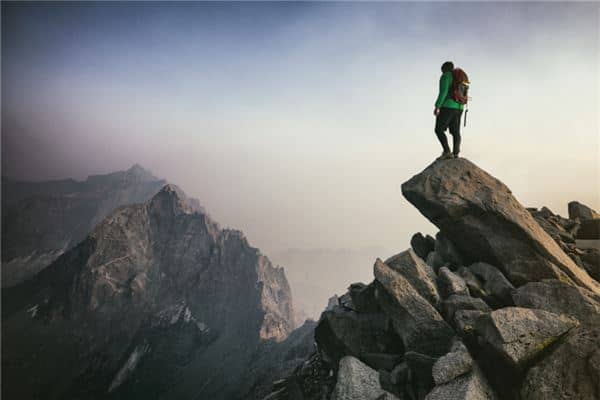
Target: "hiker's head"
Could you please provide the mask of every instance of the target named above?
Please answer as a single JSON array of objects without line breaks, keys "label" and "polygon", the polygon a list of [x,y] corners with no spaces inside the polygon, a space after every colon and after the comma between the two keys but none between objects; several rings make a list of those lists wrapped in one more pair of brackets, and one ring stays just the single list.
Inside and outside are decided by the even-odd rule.
[{"label": "hiker's head", "polygon": [[442,64],[441,69],[443,73],[453,71],[454,67],[454,66],[453,62],[449,61],[447,61]]}]

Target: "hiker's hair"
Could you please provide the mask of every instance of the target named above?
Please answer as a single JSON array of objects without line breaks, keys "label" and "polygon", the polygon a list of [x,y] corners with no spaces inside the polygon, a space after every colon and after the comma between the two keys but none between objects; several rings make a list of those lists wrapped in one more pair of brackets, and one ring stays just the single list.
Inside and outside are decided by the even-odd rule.
[{"label": "hiker's hair", "polygon": [[453,71],[454,67],[454,66],[453,62],[449,61],[447,61],[443,63],[441,67],[442,72],[449,72]]}]

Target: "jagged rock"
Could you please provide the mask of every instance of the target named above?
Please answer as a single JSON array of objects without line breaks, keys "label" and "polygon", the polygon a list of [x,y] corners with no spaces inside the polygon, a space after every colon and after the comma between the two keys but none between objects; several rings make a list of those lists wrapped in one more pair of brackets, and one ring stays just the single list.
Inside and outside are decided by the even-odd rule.
[{"label": "jagged rock", "polygon": [[464,158],[445,161],[437,161],[402,185],[402,193],[415,206],[448,237],[452,238],[453,242],[467,262],[483,261],[498,266],[505,275],[513,284],[520,285],[528,282],[554,278],[572,281],[595,292],[600,294],[600,284],[594,281],[585,271],[580,268],[562,251],[558,245],[536,222],[529,212],[514,198],[510,190],[502,183]]},{"label": "jagged rock", "polygon": [[478,319],[475,326],[476,333],[489,348],[504,360],[514,367],[521,368],[534,358],[571,329],[578,324],[575,320],[543,310],[514,307],[507,307],[483,316]]},{"label": "jagged rock", "polygon": [[580,220],[587,220],[591,219],[600,218],[600,214],[593,210],[589,207],[583,204],[576,201],[568,202],[568,208],[569,218],[573,220],[579,219]]},{"label": "jagged rock", "polygon": [[578,230],[575,238],[579,241],[583,240],[586,241],[590,240],[595,241],[600,240],[600,218],[590,220],[586,220],[582,221],[579,230]]},{"label": "jagged rock", "polygon": [[438,359],[433,366],[432,373],[433,378],[436,385],[440,385],[451,381],[458,377],[471,371],[473,363],[473,359],[466,348],[461,342],[459,346],[453,346],[452,351]]},{"label": "jagged rock", "polygon": [[479,280],[471,271],[471,270],[466,267],[460,267],[456,272],[460,277],[464,279],[470,294],[474,297],[480,298],[484,300],[489,297],[483,288],[482,284]]},{"label": "jagged rock", "polygon": [[436,271],[443,266],[447,265],[446,264],[444,260],[442,258],[437,252],[433,251],[428,254],[426,261],[426,263],[430,266]]},{"label": "jagged rock", "polygon": [[363,283],[355,283],[350,285],[349,290],[350,295],[356,311],[363,313],[369,313],[376,312],[380,311],[377,303],[375,299],[375,289],[373,283],[366,285]]},{"label": "jagged rock", "polygon": [[389,327],[387,316],[381,313],[373,313],[365,314],[347,310],[335,305],[332,309],[323,312],[315,331],[315,340],[321,352],[331,364],[336,365],[344,355],[351,355],[358,357],[365,353],[384,353],[401,354],[403,350],[400,339]]},{"label": "jagged rock", "polygon": [[498,269],[486,263],[480,262],[469,266],[469,270],[476,276],[483,285],[483,289],[487,296],[485,298],[486,302],[496,308],[512,305],[511,291],[515,288]]},{"label": "jagged rock", "polygon": [[424,400],[494,400],[498,398],[479,369],[475,367],[472,372],[459,377],[452,381],[435,387],[427,396]]},{"label": "jagged rock", "polygon": [[410,242],[412,248],[417,255],[424,260],[426,260],[429,253],[433,251],[435,246],[435,239],[428,235],[424,236],[420,232],[413,235]]},{"label": "jagged rock", "polygon": [[325,309],[327,312],[327,310],[331,310],[337,306],[339,306],[339,297],[336,295],[334,295],[328,299],[328,303]]},{"label": "jagged rock", "polygon": [[456,312],[460,310],[476,310],[484,312],[488,312],[492,309],[481,299],[463,295],[453,295],[441,302],[441,307],[442,313],[447,321],[452,321]]},{"label": "jagged rock", "polygon": [[597,296],[588,290],[556,280],[545,280],[541,282],[533,282],[518,288],[512,294],[513,299],[515,304],[520,307],[539,309],[555,313],[568,315],[577,319],[581,324],[589,326],[600,326],[600,296]]},{"label": "jagged rock", "polygon": [[391,371],[403,358],[403,354],[377,353],[362,353],[360,357],[361,360],[372,368],[378,370],[384,370]]},{"label": "jagged rock", "polygon": [[350,293],[348,293],[348,292],[338,298],[338,301],[339,305],[348,310],[352,310],[357,311],[354,305],[353,300]]},{"label": "jagged rock", "polygon": [[567,400],[576,399],[580,400],[597,399],[600,392],[600,366],[598,362],[600,358],[600,352],[598,344],[600,343],[600,325],[592,330],[580,328],[575,328],[572,333],[568,334],[565,341],[549,355],[528,370],[521,388],[521,398],[529,400]]},{"label": "jagged rock", "polygon": [[379,259],[377,259],[374,266],[374,272],[376,279],[376,298],[382,309],[392,320],[395,331],[400,335],[406,350],[415,351],[429,355],[444,355],[449,347],[450,340],[453,336],[453,332],[437,311],[428,301],[423,298],[404,276],[388,266]]},{"label": "jagged rock", "polygon": [[385,264],[395,271],[404,276],[412,286],[420,295],[431,303],[435,307],[439,302],[440,298],[436,282],[437,277],[433,269],[417,256],[415,252],[409,249],[386,260]]},{"label": "jagged rock", "polygon": [[398,391],[398,388],[392,383],[391,379],[391,375],[390,371],[384,369],[380,369],[379,371],[378,369],[379,378],[379,382],[383,390],[388,392],[394,394]]},{"label": "jagged rock", "polygon": [[[254,362],[257,354],[277,354],[276,345],[285,341],[294,328],[291,292],[282,268],[274,267],[267,258],[249,244],[242,232],[221,228],[206,214],[199,212],[173,185],[166,185],[147,202],[121,207],[106,217],[85,239],[31,279],[13,288],[2,289],[2,339],[4,344],[2,355],[3,397],[34,398],[44,391],[44,398],[105,398],[109,389],[113,398],[134,398],[150,392],[156,397],[183,397],[196,396],[216,399],[239,397],[255,384],[248,372],[258,368]],[[183,366],[194,371],[193,375],[181,373]],[[63,361],[58,369],[54,361],[58,354]],[[33,363],[21,363],[22,359],[41,360]],[[278,369],[285,371],[281,361]]]},{"label": "jagged rock", "polygon": [[543,309],[558,314],[565,314],[575,318],[580,322],[581,326],[572,329],[559,346],[527,372],[521,391],[522,398],[538,400],[543,399],[582,399],[595,398],[599,392],[600,372],[594,363],[600,339],[600,297],[588,290],[556,280],[547,280],[540,282],[533,282],[519,288],[513,292],[514,303],[519,306]]},{"label": "jagged rock", "polygon": [[534,212],[532,215],[541,227],[560,245],[561,242],[571,243],[575,243],[574,234],[580,225],[577,221],[567,220],[555,215],[549,215],[539,212]]},{"label": "jagged rock", "polygon": [[449,238],[441,232],[436,233],[435,247],[435,251],[444,262],[455,266],[459,266],[464,265],[463,257],[461,255],[459,251]]},{"label": "jagged rock", "polygon": [[432,368],[438,358],[415,352],[410,351],[405,354],[405,358],[410,371],[410,381],[412,388],[412,392],[415,393],[418,399],[423,399],[434,385],[432,374]]},{"label": "jagged rock", "polygon": [[537,212],[544,218],[549,218],[555,216],[555,215],[548,207],[544,206],[543,206],[540,211]]},{"label": "jagged rock", "polygon": [[478,318],[487,313],[486,312],[477,310],[457,310],[454,315],[454,326],[458,334],[464,337],[473,336],[475,324]]},{"label": "jagged rock", "polygon": [[463,278],[449,270],[447,267],[441,267],[438,272],[438,284],[441,294],[445,298],[451,295],[469,295],[469,290],[465,281]]},{"label": "jagged rock", "polygon": [[409,382],[409,372],[410,370],[408,364],[404,361],[397,365],[391,372],[391,383],[395,385],[400,385]]},{"label": "jagged rock", "polygon": [[588,250],[581,255],[581,259],[583,266],[590,276],[596,280],[600,282],[600,250],[596,249],[586,249]]},{"label": "jagged rock", "polygon": [[382,398],[381,396],[388,396],[387,399],[397,399],[396,397],[382,389],[379,380],[379,376],[378,372],[370,368],[359,360],[351,356],[346,356],[340,360],[336,386],[332,394],[331,400],[378,400]]}]

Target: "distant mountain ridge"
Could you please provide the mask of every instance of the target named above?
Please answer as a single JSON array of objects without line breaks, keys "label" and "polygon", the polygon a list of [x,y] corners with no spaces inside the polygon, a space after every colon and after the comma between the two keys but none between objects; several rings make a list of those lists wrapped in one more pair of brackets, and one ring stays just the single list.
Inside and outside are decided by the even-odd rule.
[{"label": "distant mountain ridge", "polygon": [[[13,286],[29,278],[47,266],[64,252],[78,243],[104,218],[116,208],[123,205],[144,202],[158,192],[168,182],[158,178],[137,163],[127,170],[101,175],[90,175],[84,182],[70,179],[35,182],[20,182],[6,177],[2,177],[2,287]],[[194,199],[186,199],[192,207],[202,210],[198,201]]]},{"label": "distant mountain ridge", "polygon": [[[79,244],[67,251],[30,280],[2,291],[3,317],[3,396],[23,398],[208,398],[215,399],[250,398],[262,380],[271,378],[268,371],[279,368],[272,362],[293,366],[294,360],[303,358],[312,346],[312,325],[306,325],[291,341],[286,340],[295,327],[291,292],[283,269],[274,267],[267,257],[251,246],[240,231],[221,228],[176,186],[167,184],[146,202],[119,207],[94,228]],[[55,368],[60,358],[61,368]]]}]

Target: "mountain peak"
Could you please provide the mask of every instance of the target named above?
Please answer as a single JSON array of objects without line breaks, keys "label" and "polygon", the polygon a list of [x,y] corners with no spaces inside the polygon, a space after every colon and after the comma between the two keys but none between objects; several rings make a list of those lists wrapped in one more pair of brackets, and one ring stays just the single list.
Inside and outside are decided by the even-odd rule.
[{"label": "mountain peak", "polygon": [[182,192],[176,185],[169,183],[163,186],[160,191],[161,192],[169,193],[174,195],[180,197]]},{"label": "mountain peak", "polygon": [[193,206],[188,201],[188,199],[184,192],[174,184],[169,183],[164,185],[161,189],[149,202],[151,208],[157,211],[161,214],[175,215],[184,214],[189,214],[195,211]]},{"label": "mountain peak", "polygon": [[153,173],[136,162],[135,164],[125,171],[127,175],[131,176],[136,177],[142,180],[157,180],[157,178],[152,174]]}]

